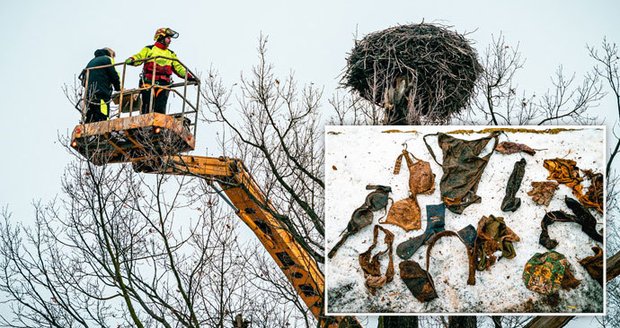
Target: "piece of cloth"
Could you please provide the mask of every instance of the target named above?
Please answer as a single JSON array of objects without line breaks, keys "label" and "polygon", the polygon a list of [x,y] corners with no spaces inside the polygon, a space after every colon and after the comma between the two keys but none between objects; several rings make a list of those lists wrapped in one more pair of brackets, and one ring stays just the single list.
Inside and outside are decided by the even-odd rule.
[{"label": "piece of cloth", "polygon": [[114,59],[108,48],[99,49],[94,52],[94,58],[90,60],[86,67],[80,74],[80,79],[86,90],[87,111],[85,121],[87,123],[107,120],[109,116],[108,104],[110,101],[113,90],[119,91],[121,88],[119,75],[113,65]]},{"label": "piece of cloth", "polygon": [[578,261],[584,268],[585,266],[587,273],[603,287],[603,251],[599,246],[595,246],[591,248],[595,255],[589,256]]},{"label": "piece of cloth", "polygon": [[399,270],[400,276],[404,283],[414,296],[417,299],[421,302],[428,302],[438,297],[435,289],[433,280],[429,273],[423,269],[421,267],[416,261],[410,260],[406,260],[399,263]]},{"label": "piece of cloth", "polygon": [[557,182],[551,181],[543,181],[541,182],[531,182],[532,189],[527,193],[532,199],[536,204],[548,206],[559,185]]},{"label": "piece of cloth", "polygon": [[597,221],[594,217],[584,205],[580,202],[575,199],[569,197],[565,197],[565,202],[567,206],[573,213],[577,219],[576,222],[582,226],[582,231],[586,233],[589,237],[598,242],[603,243],[603,235],[599,233],[596,229]]},{"label": "piece of cloth", "polygon": [[584,206],[596,209],[599,213],[603,214],[603,206],[604,196],[603,192],[604,184],[604,178],[602,173],[595,173],[591,170],[584,170],[584,175],[590,180],[590,185],[582,199],[580,201]]},{"label": "piece of cloth", "polygon": [[580,224],[582,227],[582,231],[586,233],[589,237],[598,242],[603,242],[603,237],[596,229],[596,220],[583,205],[573,198],[565,197],[565,202],[569,209],[575,214],[571,215],[563,211],[554,211],[546,213],[541,223],[542,230],[539,239],[539,243],[548,249],[553,249],[558,245],[558,241],[550,238],[547,227],[556,222],[574,222]]},{"label": "piece of cloth", "polygon": [[[397,157],[394,168],[393,174],[399,175],[402,163],[402,159],[405,158],[409,172],[409,190],[413,195],[422,194],[431,194],[435,191],[435,187],[434,183],[435,179],[435,175],[432,171],[428,162],[419,159],[414,156],[404,149],[401,154]],[[417,162],[412,162],[414,158]]]},{"label": "piece of cloth", "polygon": [[510,259],[515,257],[516,253],[512,243],[520,241],[520,237],[510,229],[505,223],[503,217],[497,217],[490,215],[481,217],[478,223],[477,236],[475,252],[476,261],[478,270],[482,271],[487,269],[495,263],[497,259],[495,252],[500,251],[502,257]]},{"label": "piece of cloth", "polygon": [[[579,169],[576,165],[575,160],[555,158],[557,159],[548,159],[544,160],[543,166],[549,171],[549,175],[546,180],[556,180],[558,183],[565,184],[569,187],[574,190],[583,180],[579,174]],[[581,188],[578,189],[581,191]]]},{"label": "piece of cloth", "polygon": [[[440,187],[442,200],[450,211],[457,214],[461,214],[465,208],[474,203],[478,203],[482,200],[476,193],[480,179],[498,141],[498,136],[499,132],[493,132],[489,136],[474,140],[462,140],[443,133],[425,135],[423,139],[426,146],[431,155],[437,164],[441,166],[443,170],[443,175],[440,182]],[[443,153],[443,165],[438,162],[432,149],[426,140],[426,138],[434,135],[438,135],[438,143]],[[493,146],[488,154],[482,157],[478,157],[491,140],[495,140]]]},{"label": "piece of cloth", "polygon": [[506,189],[506,194],[502,202],[501,207],[502,211],[509,211],[514,212],[520,207],[521,203],[521,199],[515,197],[518,190],[519,190],[525,171],[526,162],[524,158],[523,158],[514,164],[513,170],[509,178]]},{"label": "piece of cloth", "polygon": [[530,155],[535,155],[536,151],[528,146],[524,144],[522,144],[511,142],[506,141],[499,143],[495,148],[495,150],[502,154],[503,154],[507,155],[516,153],[523,152]]},{"label": "piece of cloth", "polygon": [[468,274],[467,285],[475,285],[475,252],[474,243],[476,234],[476,230],[471,224],[462,229],[458,232],[450,231],[443,231],[436,234],[429,240],[426,255],[426,271],[430,272],[429,266],[430,262],[431,252],[432,248],[437,241],[441,238],[447,236],[455,236],[466,246],[466,250],[468,258]]},{"label": "piece of cloth", "polygon": [[421,215],[419,205],[415,197],[407,197],[407,198],[396,201],[389,209],[386,219],[378,223],[385,224],[391,224],[396,225],[407,231],[417,230],[421,228]]},{"label": "piece of cloth", "polygon": [[[359,262],[365,277],[365,284],[370,293],[374,295],[377,289],[392,281],[395,272],[394,267],[392,251],[394,236],[390,231],[376,224],[373,231],[373,241],[371,246],[364,252],[359,255]],[[384,235],[384,242],[388,247],[383,251],[379,252],[373,256],[372,251],[376,248],[379,230],[383,231]],[[386,253],[388,254],[389,260],[385,275],[381,275],[381,267],[380,258]]]},{"label": "piece of cloth", "polygon": [[[171,75],[173,73],[182,78],[194,79],[179,61],[176,54],[162,43],[156,42],[155,44],[146,46],[136,54],[128,58],[125,62],[129,65],[137,66],[143,64],[139,87],[148,89],[141,91],[142,101],[142,106],[141,113],[145,114],[150,112],[150,107],[151,93],[153,93],[153,111],[159,113],[165,114],[167,101],[169,95],[169,91],[166,87],[173,83]],[[161,85],[161,88],[156,87]],[[148,87],[155,86],[152,88]]]},{"label": "piece of cloth", "polygon": [[540,294],[549,295],[558,293],[559,289],[569,289],[577,287],[580,283],[573,275],[570,264],[564,255],[554,251],[550,251],[545,253],[536,253],[525,265],[522,277],[527,288]]},{"label": "piece of cloth", "polygon": [[[385,221],[379,223],[393,224],[398,226],[407,231],[416,230],[421,228],[421,217],[420,208],[416,198],[417,194],[432,194],[435,189],[434,185],[435,177],[428,162],[418,159],[412,155],[405,149],[397,158],[394,169],[394,175],[399,174],[403,158],[405,158],[409,172],[409,197],[395,202],[390,208]],[[412,157],[417,161],[413,162]]]},{"label": "piece of cloth", "polygon": [[341,234],[341,238],[328,253],[328,257],[332,258],[340,247],[344,244],[348,237],[358,232],[363,228],[371,224],[373,220],[373,212],[386,208],[389,200],[389,194],[391,191],[391,187],[379,185],[367,185],[366,190],[374,190],[367,195],[364,204],[356,209],[353,213],[350,220],[347,225],[346,229]]},{"label": "piece of cloth", "polygon": [[421,235],[409,239],[401,243],[397,247],[396,252],[399,257],[403,259],[408,259],[428,240],[435,234],[445,230],[445,205],[444,203],[436,205],[426,205],[427,217],[427,223],[425,232]]},{"label": "piece of cloth", "polygon": [[581,183],[583,180],[579,173],[579,169],[574,160],[556,158],[544,160],[544,166],[549,172],[548,180],[555,180],[559,183],[564,184],[571,188],[574,196],[585,206],[596,209],[599,213],[603,213],[603,188],[604,182],[602,173],[595,174],[590,170],[584,171],[589,179],[591,184],[587,193],[584,196],[583,186]]}]

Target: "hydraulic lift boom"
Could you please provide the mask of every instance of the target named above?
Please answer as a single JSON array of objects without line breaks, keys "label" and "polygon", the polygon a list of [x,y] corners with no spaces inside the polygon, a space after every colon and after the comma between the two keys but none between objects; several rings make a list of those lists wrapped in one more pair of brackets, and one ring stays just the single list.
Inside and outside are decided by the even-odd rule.
[{"label": "hydraulic lift boom", "polygon": [[[124,90],[124,80],[126,65],[122,63],[123,69],[121,87],[122,91],[119,95],[118,114],[111,120],[77,125],[72,132],[71,146],[83,156],[96,165],[115,163],[132,163],[137,172],[194,176],[206,179],[211,185],[218,184],[242,221],[252,230],[294,287],[298,294],[318,321],[321,327],[361,327],[353,317],[326,317],[323,310],[324,300],[324,278],[315,260],[293,235],[283,222],[288,218],[278,213],[246,168],[240,159],[178,155],[195,149],[195,137],[198,108],[198,97],[193,104],[188,97],[188,87],[196,86],[200,95],[200,81],[173,84],[164,88],[177,95],[182,103],[180,112],[167,115],[158,113],[133,114],[140,110],[140,106],[134,104],[134,96],[145,89]],[[81,111],[84,119],[86,111],[88,99],[82,98]],[[104,66],[90,69],[103,69]],[[124,103],[123,98],[131,99]],[[84,93],[89,89],[87,83]],[[175,89],[182,88],[182,93]]]},{"label": "hydraulic lift boom", "polygon": [[313,258],[296,242],[291,234],[276,217],[278,214],[239,159],[192,156],[169,156],[160,158],[155,165],[151,163],[138,162],[133,165],[138,172],[196,176],[206,179],[210,183],[217,182],[230,201],[236,208],[236,213],[247,226],[253,231],[296,290],[316,318],[323,320],[322,313],[324,278]]}]

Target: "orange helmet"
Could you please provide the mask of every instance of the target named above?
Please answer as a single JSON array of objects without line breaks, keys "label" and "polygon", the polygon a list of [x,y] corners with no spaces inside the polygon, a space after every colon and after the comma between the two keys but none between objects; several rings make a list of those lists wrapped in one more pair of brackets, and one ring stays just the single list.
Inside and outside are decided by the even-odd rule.
[{"label": "orange helmet", "polygon": [[159,28],[156,32],[154,36],[154,40],[156,41],[161,37],[166,37],[177,38],[179,34],[175,31],[169,28]]}]

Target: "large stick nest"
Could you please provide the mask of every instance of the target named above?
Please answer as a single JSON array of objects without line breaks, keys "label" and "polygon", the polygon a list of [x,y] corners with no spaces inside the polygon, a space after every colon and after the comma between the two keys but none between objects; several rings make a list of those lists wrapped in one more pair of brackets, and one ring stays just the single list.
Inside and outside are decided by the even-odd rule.
[{"label": "large stick nest", "polygon": [[444,121],[467,105],[474,89],[474,84],[483,69],[478,61],[476,52],[465,37],[442,26],[422,23],[398,26],[372,33],[357,42],[348,59],[348,65],[343,78],[343,84],[357,91],[364,98],[388,110],[402,108],[407,116],[414,112],[416,116],[432,116],[431,120]]}]

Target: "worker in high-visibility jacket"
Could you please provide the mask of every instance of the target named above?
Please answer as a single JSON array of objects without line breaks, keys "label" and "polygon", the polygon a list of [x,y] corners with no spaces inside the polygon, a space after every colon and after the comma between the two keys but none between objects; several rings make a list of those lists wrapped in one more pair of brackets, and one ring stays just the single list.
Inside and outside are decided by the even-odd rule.
[{"label": "worker in high-visibility jacket", "polygon": [[85,123],[97,122],[107,120],[109,116],[109,104],[113,90],[120,91],[120,81],[119,74],[113,66],[114,62],[115,53],[111,48],[105,48],[99,49],[94,52],[94,57],[87,65],[80,75],[80,79],[86,90],[88,108],[85,119]]},{"label": "worker in high-visibility jacket", "polygon": [[[196,78],[189,73],[179,62],[175,53],[168,48],[172,38],[178,38],[178,33],[169,28],[161,28],[156,31],[154,38],[155,43],[144,47],[141,51],[127,59],[126,63],[130,65],[137,66],[144,63],[140,81],[140,88],[146,88],[141,92],[142,100],[142,115],[151,112],[150,106],[151,92],[153,92],[153,111],[160,113],[165,114],[169,90],[165,88],[160,88],[157,86],[168,86],[172,84],[172,78],[171,76],[173,72],[178,76],[189,81],[196,81]],[[160,58],[148,59],[160,56]]]}]

